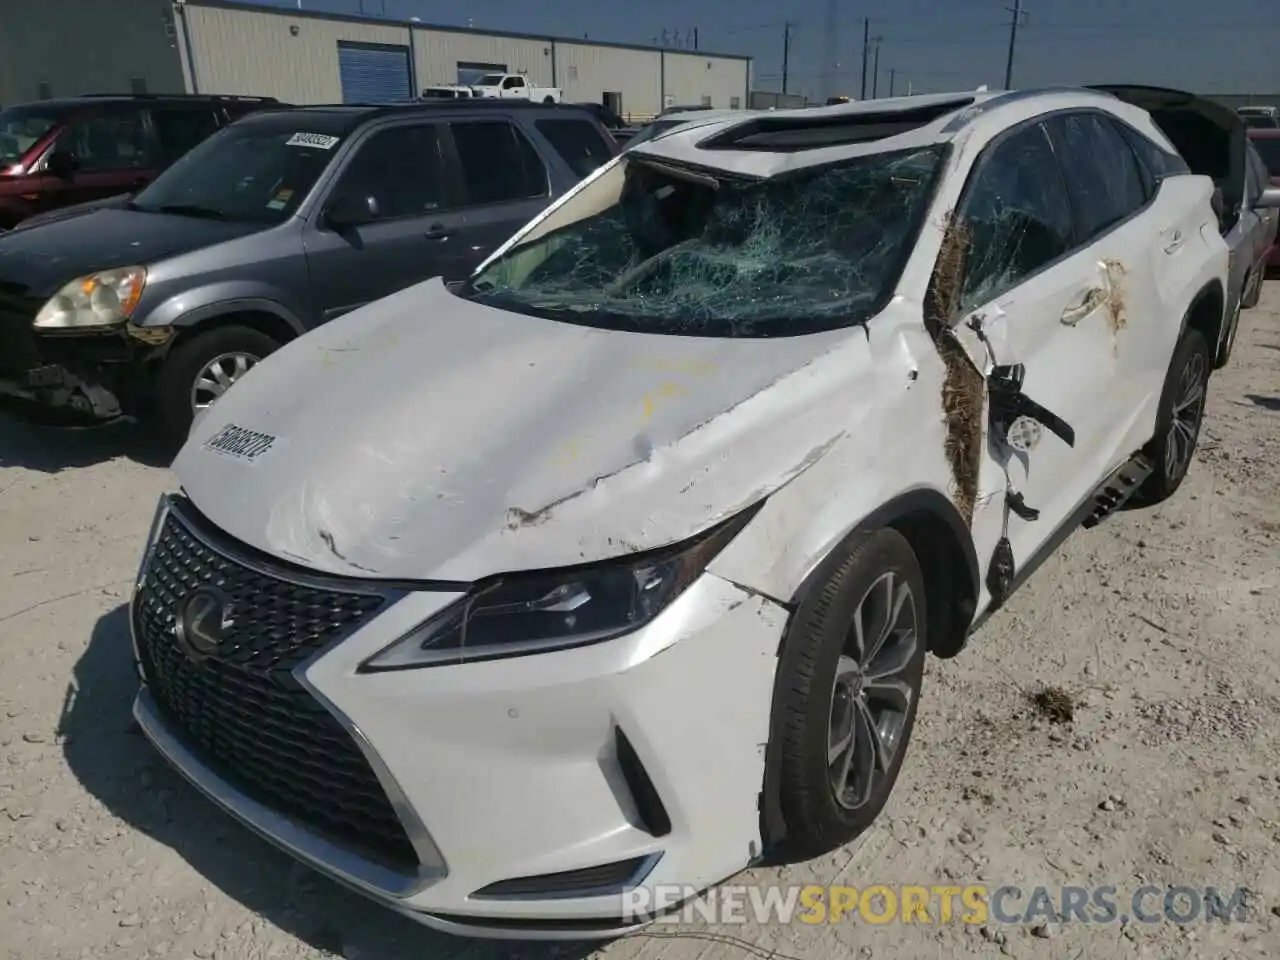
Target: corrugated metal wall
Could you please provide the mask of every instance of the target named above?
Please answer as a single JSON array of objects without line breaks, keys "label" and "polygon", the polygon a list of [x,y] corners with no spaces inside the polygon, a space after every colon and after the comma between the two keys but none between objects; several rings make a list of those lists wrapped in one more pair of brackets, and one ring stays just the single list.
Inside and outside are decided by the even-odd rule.
[{"label": "corrugated metal wall", "polygon": [[508,72],[527,73],[533,83],[542,86],[554,86],[551,44],[543,41],[472,34],[420,28],[413,30],[419,88],[429,85],[458,83],[458,63],[479,63],[505,66]]},{"label": "corrugated metal wall", "polygon": [[605,91],[621,93],[623,115],[647,117],[659,112],[661,101],[661,55],[656,51],[603,47],[598,45],[556,42],[555,53],[559,86],[564,90],[564,100],[571,102],[599,102]]},{"label": "corrugated metal wall", "polygon": [[198,92],[271,96],[293,103],[339,103],[343,101],[338,58],[338,40],[409,46],[409,30],[401,26],[325,19],[292,15],[287,11],[247,11],[236,9],[189,5],[184,8]]},{"label": "corrugated metal wall", "polygon": [[162,0],[116,0],[87,3],[83,0],[0,0],[0,103],[5,104],[38,99],[42,82],[53,96],[70,96],[93,92],[130,92],[135,78],[142,80],[149,92],[181,92],[184,88],[170,6]]},{"label": "corrugated metal wall", "polygon": [[704,104],[716,108],[746,107],[747,103],[749,77],[747,61],[716,58],[694,53],[669,53],[665,54],[664,85],[666,97],[676,105],[691,105]]},{"label": "corrugated metal wall", "polygon": [[458,82],[459,64],[488,64],[527,74],[536,85],[561,87],[568,102],[600,101],[604,92],[621,92],[624,115],[643,120],[662,111],[665,101],[674,104],[699,104],[707,97],[714,108],[746,107],[750,60],[546,39],[501,36],[419,25],[348,20],[283,9],[245,8],[219,4],[201,5],[195,0],[185,6],[196,89],[202,92],[274,96],[293,103],[342,102],[337,42],[409,45],[413,59],[415,87]]}]

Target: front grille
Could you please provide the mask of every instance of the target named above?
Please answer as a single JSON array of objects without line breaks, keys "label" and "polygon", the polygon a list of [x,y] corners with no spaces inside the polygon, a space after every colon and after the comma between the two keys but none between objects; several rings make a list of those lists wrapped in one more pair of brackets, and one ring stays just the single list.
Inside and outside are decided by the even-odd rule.
[{"label": "front grille", "polygon": [[[293,669],[376,614],[387,601],[383,595],[310,587],[261,572],[210,548],[205,541],[219,542],[200,524],[203,539],[194,535],[198,520],[168,512],[134,602],[134,628],[142,670],[155,702],[189,749],[212,770],[252,798],[366,858],[408,874],[419,861],[392,804],[357,744],[332,714],[293,677]],[[198,587],[213,587],[224,597],[230,613],[216,648],[202,659],[180,645],[176,629],[183,600]]]},{"label": "front grille", "polygon": [[40,363],[32,324],[41,306],[40,300],[26,296],[25,289],[13,284],[0,283],[0,376],[18,376]]}]

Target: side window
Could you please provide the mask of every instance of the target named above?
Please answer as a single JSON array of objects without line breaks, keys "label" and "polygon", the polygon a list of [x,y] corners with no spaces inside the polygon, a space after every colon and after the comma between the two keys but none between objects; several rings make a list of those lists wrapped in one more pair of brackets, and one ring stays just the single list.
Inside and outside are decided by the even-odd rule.
[{"label": "side window", "polygon": [[561,119],[549,119],[536,121],[537,129],[578,177],[585,177],[612,158],[612,152],[601,135],[593,124],[583,120]]},{"label": "side window", "polygon": [[216,115],[210,107],[196,109],[164,108],[155,109],[152,113],[153,123],[160,149],[160,161],[167,166],[218,130],[219,124]]},{"label": "side window", "polygon": [[55,150],[71,152],[76,158],[81,172],[110,171],[142,167],[148,164],[146,139],[140,114],[135,112],[114,112],[79,117],[70,123],[56,141]]},{"label": "side window", "polygon": [[445,207],[443,167],[438,124],[421,124],[409,126],[399,126],[377,132],[362,144],[340,177],[332,196],[363,198],[373,196],[378,204],[379,220],[423,215]]},{"label": "side window", "polygon": [[473,121],[450,123],[466,192],[466,203],[473,205],[492,204],[546,196],[548,192],[547,172],[540,158],[526,137],[508,121]]},{"label": "side window", "polygon": [[512,76],[505,79],[503,83],[503,89],[516,89],[525,87],[524,79],[519,76]]},{"label": "side window", "polygon": [[1168,152],[1143,134],[1126,123],[1115,118],[1109,118],[1125,139],[1138,157],[1140,164],[1156,182],[1167,176],[1190,174],[1190,169],[1180,155]]},{"label": "side window", "polygon": [[1248,173],[1247,179],[1248,183],[1248,196],[1251,201],[1259,197],[1268,185],[1269,176],[1265,165],[1253,144],[1249,143],[1246,148],[1246,154]]},{"label": "side window", "polygon": [[1122,136],[1105,118],[1093,113],[1081,113],[1052,118],[1048,124],[1058,143],[1064,173],[1079,218],[1081,238],[1085,242],[1142,207],[1147,200],[1136,157]]},{"label": "side window", "polygon": [[1014,133],[992,146],[967,188],[962,208],[962,222],[968,230],[969,248],[960,305],[965,312],[986,302],[1017,285],[1026,277],[1069,251],[1073,245],[1072,211],[1055,155],[1042,124],[1034,124]]}]

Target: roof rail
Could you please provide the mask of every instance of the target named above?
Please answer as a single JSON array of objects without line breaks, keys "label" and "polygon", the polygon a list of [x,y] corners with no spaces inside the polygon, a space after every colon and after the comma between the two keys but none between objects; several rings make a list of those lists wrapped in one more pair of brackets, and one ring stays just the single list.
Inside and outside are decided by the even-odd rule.
[{"label": "roof rail", "polygon": [[95,92],[78,95],[84,99],[132,99],[141,100],[174,99],[217,101],[234,101],[276,103],[280,102],[277,98],[268,96],[253,96],[210,94],[170,93],[125,93]]}]

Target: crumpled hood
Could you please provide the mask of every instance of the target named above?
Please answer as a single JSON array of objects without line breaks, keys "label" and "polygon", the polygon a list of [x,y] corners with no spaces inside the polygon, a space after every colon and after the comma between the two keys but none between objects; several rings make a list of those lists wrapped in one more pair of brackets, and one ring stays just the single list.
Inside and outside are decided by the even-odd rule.
[{"label": "crumpled hood", "polygon": [[[173,467],[196,507],[228,534],[280,558],[336,573],[403,579],[469,581],[495,573],[595,561],[677,542],[756,502],[816,462],[850,427],[841,412],[859,408],[853,390],[867,390],[870,353],[864,332],[856,329],[796,338],[751,340],[647,335],[610,331],[508,313],[454,297],[438,279],[415,286],[335,321],[273,353],[200,419]],[[212,449],[209,442],[229,425],[273,437],[268,448],[252,459]]]}]

